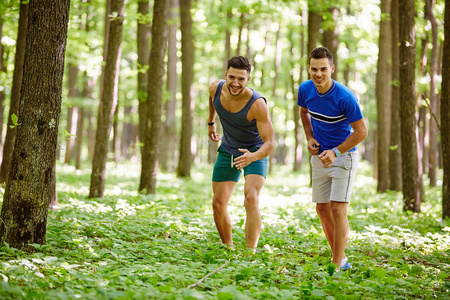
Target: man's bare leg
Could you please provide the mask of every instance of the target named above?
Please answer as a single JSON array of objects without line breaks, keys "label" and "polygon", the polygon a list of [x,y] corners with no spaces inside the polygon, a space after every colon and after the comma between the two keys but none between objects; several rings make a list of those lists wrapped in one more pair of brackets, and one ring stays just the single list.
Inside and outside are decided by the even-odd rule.
[{"label": "man's bare leg", "polygon": [[214,182],[213,180],[212,186],[214,195],[212,204],[214,213],[214,218],[215,224],[217,228],[222,241],[227,247],[233,248],[232,231],[231,222],[227,207],[233,191],[237,183],[233,181],[219,182]]},{"label": "man's bare leg", "polygon": [[334,230],[333,235],[334,239],[334,243],[333,263],[339,267],[342,261],[345,257],[345,249],[347,244],[349,233],[349,225],[347,215],[347,211],[348,203],[331,201],[331,209],[334,222]]},{"label": "man's bare leg", "polygon": [[334,229],[335,227],[330,203],[317,203],[316,206],[316,211],[321,221],[322,227],[329,244],[331,248],[333,257],[335,256],[334,245]]},{"label": "man's bare leg", "polygon": [[260,235],[261,229],[261,215],[259,209],[259,195],[264,183],[265,179],[263,176],[251,174],[246,176],[245,177],[245,184],[244,189],[245,197],[244,204],[246,211],[246,215],[245,232],[247,248],[255,250],[257,246]]}]

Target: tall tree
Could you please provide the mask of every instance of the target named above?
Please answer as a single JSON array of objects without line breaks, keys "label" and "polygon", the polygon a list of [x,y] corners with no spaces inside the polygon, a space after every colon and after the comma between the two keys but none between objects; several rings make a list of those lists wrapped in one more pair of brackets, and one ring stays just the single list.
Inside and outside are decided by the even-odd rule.
[{"label": "tall tree", "polygon": [[156,179],[159,161],[159,140],[161,128],[162,99],[163,93],[163,80],[165,73],[165,68],[164,59],[167,46],[167,0],[155,0],[153,11],[152,38],[151,50],[149,60],[149,66],[147,90],[147,110],[148,120],[146,126],[146,132],[144,144],[142,151],[141,167],[141,174],[139,191],[154,194],[156,191]]},{"label": "tall tree", "polygon": [[383,192],[389,189],[389,156],[387,155],[389,151],[390,117],[391,87],[390,85],[391,75],[391,68],[390,64],[391,58],[391,41],[392,43],[390,20],[389,22],[390,4],[391,0],[381,0],[380,5],[381,14],[379,36],[379,48],[376,81],[376,87],[375,91],[377,102],[377,170],[378,178],[377,192]]},{"label": "tall tree", "polygon": [[442,214],[443,218],[450,218],[450,133],[450,85],[448,84],[450,81],[450,0],[446,0],[445,3],[444,36],[443,58],[442,69],[442,80],[441,103],[441,138],[443,162],[443,188],[442,195],[443,193],[442,206],[443,204]]},{"label": "tall tree", "polygon": [[392,36],[391,47],[392,55],[391,53],[392,70],[391,83],[392,81],[391,90],[391,110],[389,160],[389,189],[397,191],[401,191],[402,187],[401,156],[401,149],[400,106],[399,74],[400,69],[399,60],[399,12],[399,8],[398,1],[395,0],[391,0],[391,32]]},{"label": "tall tree", "polygon": [[[438,46],[438,23],[433,13],[434,0],[426,0],[425,7],[425,14],[426,18],[430,21],[431,25],[432,33],[432,46],[430,64],[430,110],[432,114],[437,114],[438,101],[436,91],[437,66],[438,62],[437,52]],[[436,186],[436,165],[438,149],[437,138],[437,125],[434,118],[431,118],[429,126],[429,154],[428,161],[429,165],[428,174],[430,181],[430,186]]]},{"label": "tall tree", "polygon": [[399,6],[402,10],[399,13],[400,29],[399,33],[400,41],[400,94],[401,112],[400,111],[401,120],[402,168],[404,210],[410,210],[416,212],[420,212],[420,205],[422,198],[422,184],[421,175],[419,171],[419,165],[416,133],[417,125],[415,114],[416,108],[415,85],[415,32],[414,19],[415,13],[414,0],[399,0]]},{"label": "tall tree", "polygon": [[[65,157],[64,162],[69,165],[74,155],[75,139],[69,135],[75,135],[78,121],[78,106],[70,105],[67,111],[67,124],[66,129],[68,134],[69,134],[66,138],[66,146]],[[69,99],[71,99],[79,97],[79,90],[77,86],[78,77],[79,69],[77,65],[72,62],[68,63],[68,95]]]},{"label": "tall tree", "polygon": [[191,8],[191,0],[180,1],[180,15],[181,19],[182,47],[182,125],[181,130],[180,153],[179,162],[177,170],[177,177],[190,177],[190,172],[192,161],[191,144],[193,119],[194,101],[192,93],[193,91],[194,67],[195,56],[194,37],[192,31],[192,18],[190,10]]},{"label": "tall tree", "polygon": [[19,121],[8,181],[6,186],[3,204],[1,212],[0,237],[1,244],[6,242],[13,247],[28,250],[31,243],[44,244],[45,240],[48,207],[56,152],[58,127],[61,108],[62,83],[64,70],[64,62],[69,16],[70,0],[43,0],[29,2],[29,24],[27,28],[23,78],[23,83],[21,91]]},{"label": "tall tree", "polygon": [[[5,49],[1,42],[3,34],[3,29],[4,19],[2,15],[1,6],[0,8],[0,80],[4,78],[4,74],[6,73],[6,67],[4,55],[5,55],[4,50]],[[0,92],[0,147],[2,148],[3,137],[4,107],[5,93],[5,89],[3,88]],[[0,149],[0,155],[2,155],[2,149]]]},{"label": "tall tree", "polygon": [[124,0],[111,0],[111,14],[108,43],[103,47],[107,47],[106,56],[106,64],[102,76],[100,105],[99,106],[97,121],[97,127],[91,177],[89,198],[99,197],[103,197],[105,180],[108,145],[113,116],[117,103],[117,90],[120,60],[121,54],[121,46],[123,22],[124,18]]},{"label": "tall tree", "polygon": [[137,85],[139,105],[138,107],[139,121],[139,132],[138,134],[140,142],[143,143],[145,139],[145,133],[147,121],[146,109],[147,93],[147,84],[148,80],[147,78],[148,74],[147,72],[148,68],[150,27],[149,10],[149,0],[138,1],[138,12],[137,37],[137,45],[138,57],[137,59],[139,72],[138,73],[138,87]]},{"label": "tall tree", "polygon": [[308,55],[315,48],[316,48],[319,42],[319,36],[320,32],[319,31],[321,28],[322,16],[317,12],[316,11],[315,4],[313,1],[309,0],[308,3],[308,38],[307,47]]},{"label": "tall tree", "polygon": [[19,22],[16,46],[15,61],[13,79],[11,94],[10,108],[8,116],[8,124],[6,132],[5,141],[3,147],[3,157],[0,172],[0,183],[6,182],[9,173],[16,134],[16,127],[14,124],[12,116],[18,116],[19,114],[20,91],[22,83],[23,68],[26,40],[26,31],[27,31],[29,3],[22,2],[21,0],[20,5]]},{"label": "tall tree", "polygon": [[176,164],[176,159],[175,152],[177,141],[177,131],[175,126],[177,101],[176,102],[177,84],[177,34],[179,10],[178,0],[169,0],[168,33],[168,39],[167,82],[166,86],[168,94],[167,100],[165,104],[165,121],[163,125],[163,132],[161,146],[161,153],[160,157],[161,169],[168,171],[171,170],[175,170]]},{"label": "tall tree", "polygon": [[[321,23],[324,28],[323,39],[323,45],[329,49],[333,56],[335,66],[338,71],[338,61],[339,61],[337,53],[339,41],[338,42],[339,27],[337,23],[338,21],[339,11],[337,7],[330,7],[325,15],[326,19]],[[334,72],[331,77],[336,80],[338,72]]]}]

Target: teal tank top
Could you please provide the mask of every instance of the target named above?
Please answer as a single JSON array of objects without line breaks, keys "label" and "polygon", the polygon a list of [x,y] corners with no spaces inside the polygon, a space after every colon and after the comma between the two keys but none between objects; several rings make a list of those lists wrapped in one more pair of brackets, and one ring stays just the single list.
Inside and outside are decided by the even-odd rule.
[{"label": "teal tank top", "polygon": [[220,96],[223,85],[226,81],[221,81],[218,86],[213,101],[213,105],[220,119],[223,129],[223,135],[221,145],[220,147],[228,153],[235,156],[239,156],[244,154],[237,149],[242,148],[250,150],[255,147],[261,147],[264,143],[261,138],[257,129],[256,120],[248,121],[247,118],[248,111],[257,98],[263,98],[266,103],[267,103],[266,99],[260,95],[257,91],[252,90],[253,94],[248,102],[243,109],[235,113],[230,112],[223,107],[220,100]]}]

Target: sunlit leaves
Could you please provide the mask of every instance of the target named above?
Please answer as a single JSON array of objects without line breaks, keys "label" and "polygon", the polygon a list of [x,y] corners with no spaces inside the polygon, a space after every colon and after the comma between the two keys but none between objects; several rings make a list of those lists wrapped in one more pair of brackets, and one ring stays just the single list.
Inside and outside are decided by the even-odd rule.
[{"label": "sunlit leaves", "polygon": [[[243,181],[239,182],[229,205],[233,226],[235,251],[227,250],[221,244],[214,224],[211,204],[210,167],[197,165],[191,180],[182,180],[169,174],[161,174],[156,195],[139,195],[137,191],[139,165],[122,165],[108,165],[109,173],[104,199],[86,199],[90,170],[75,170],[70,166],[57,165],[59,207],[48,214],[47,245],[33,245],[36,249],[35,253],[27,254],[5,245],[0,248],[0,298],[95,299],[295,299],[303,298],[320,299],[424,298],[445,295],[450,288],[446,283],[450,277],[450,224],[439,219],[438,187],[426,191],[429,200],[422,206],[423,214],[403,214],[401,196],[393,192],[382,195],[375,193],[375,182],[368,176],[373,172],[367,165],[361,164],[349,210],[351,232],[346,253],[354,267],[350,272],[336,272],[331,260],[331,254],[310,198],[309,177],[304,174],[293,174],[286,168],[276,168],[273,175],[269,175],[261,195],[262,232],[256,254],[245,248],[245,210],[243,206]],[[192,290],[187,287],[222,266],[227,261],[226,266]]]}]

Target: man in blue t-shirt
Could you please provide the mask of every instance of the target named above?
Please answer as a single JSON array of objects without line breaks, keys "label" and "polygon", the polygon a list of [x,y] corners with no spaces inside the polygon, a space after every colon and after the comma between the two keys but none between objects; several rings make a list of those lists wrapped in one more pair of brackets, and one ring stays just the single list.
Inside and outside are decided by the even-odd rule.
[{"label": "man in blue t-shirt", "polygon": [[346,270],[352,267],[345,255],[345,250],[349,233],[349,227],[347,215],[347,208],[350,198],[359,158],[356,146],[367,137],[367,130],[358,101],[354,93],[344,85],[333,80],[331,76],[335,69],[331,52],[326,47],[320,47],[315,49],[310,53],[308,61],[308,69],[311,79],[301,84],[298,93],[298,104],[301,108],[301,118],[308,145],[308,149],[311,154],[312,180],[312,200],[316,205],[316,210],[319,216],[326,237],[331,247],[333,256],[332,262],[337,265],[337,270]]}]

